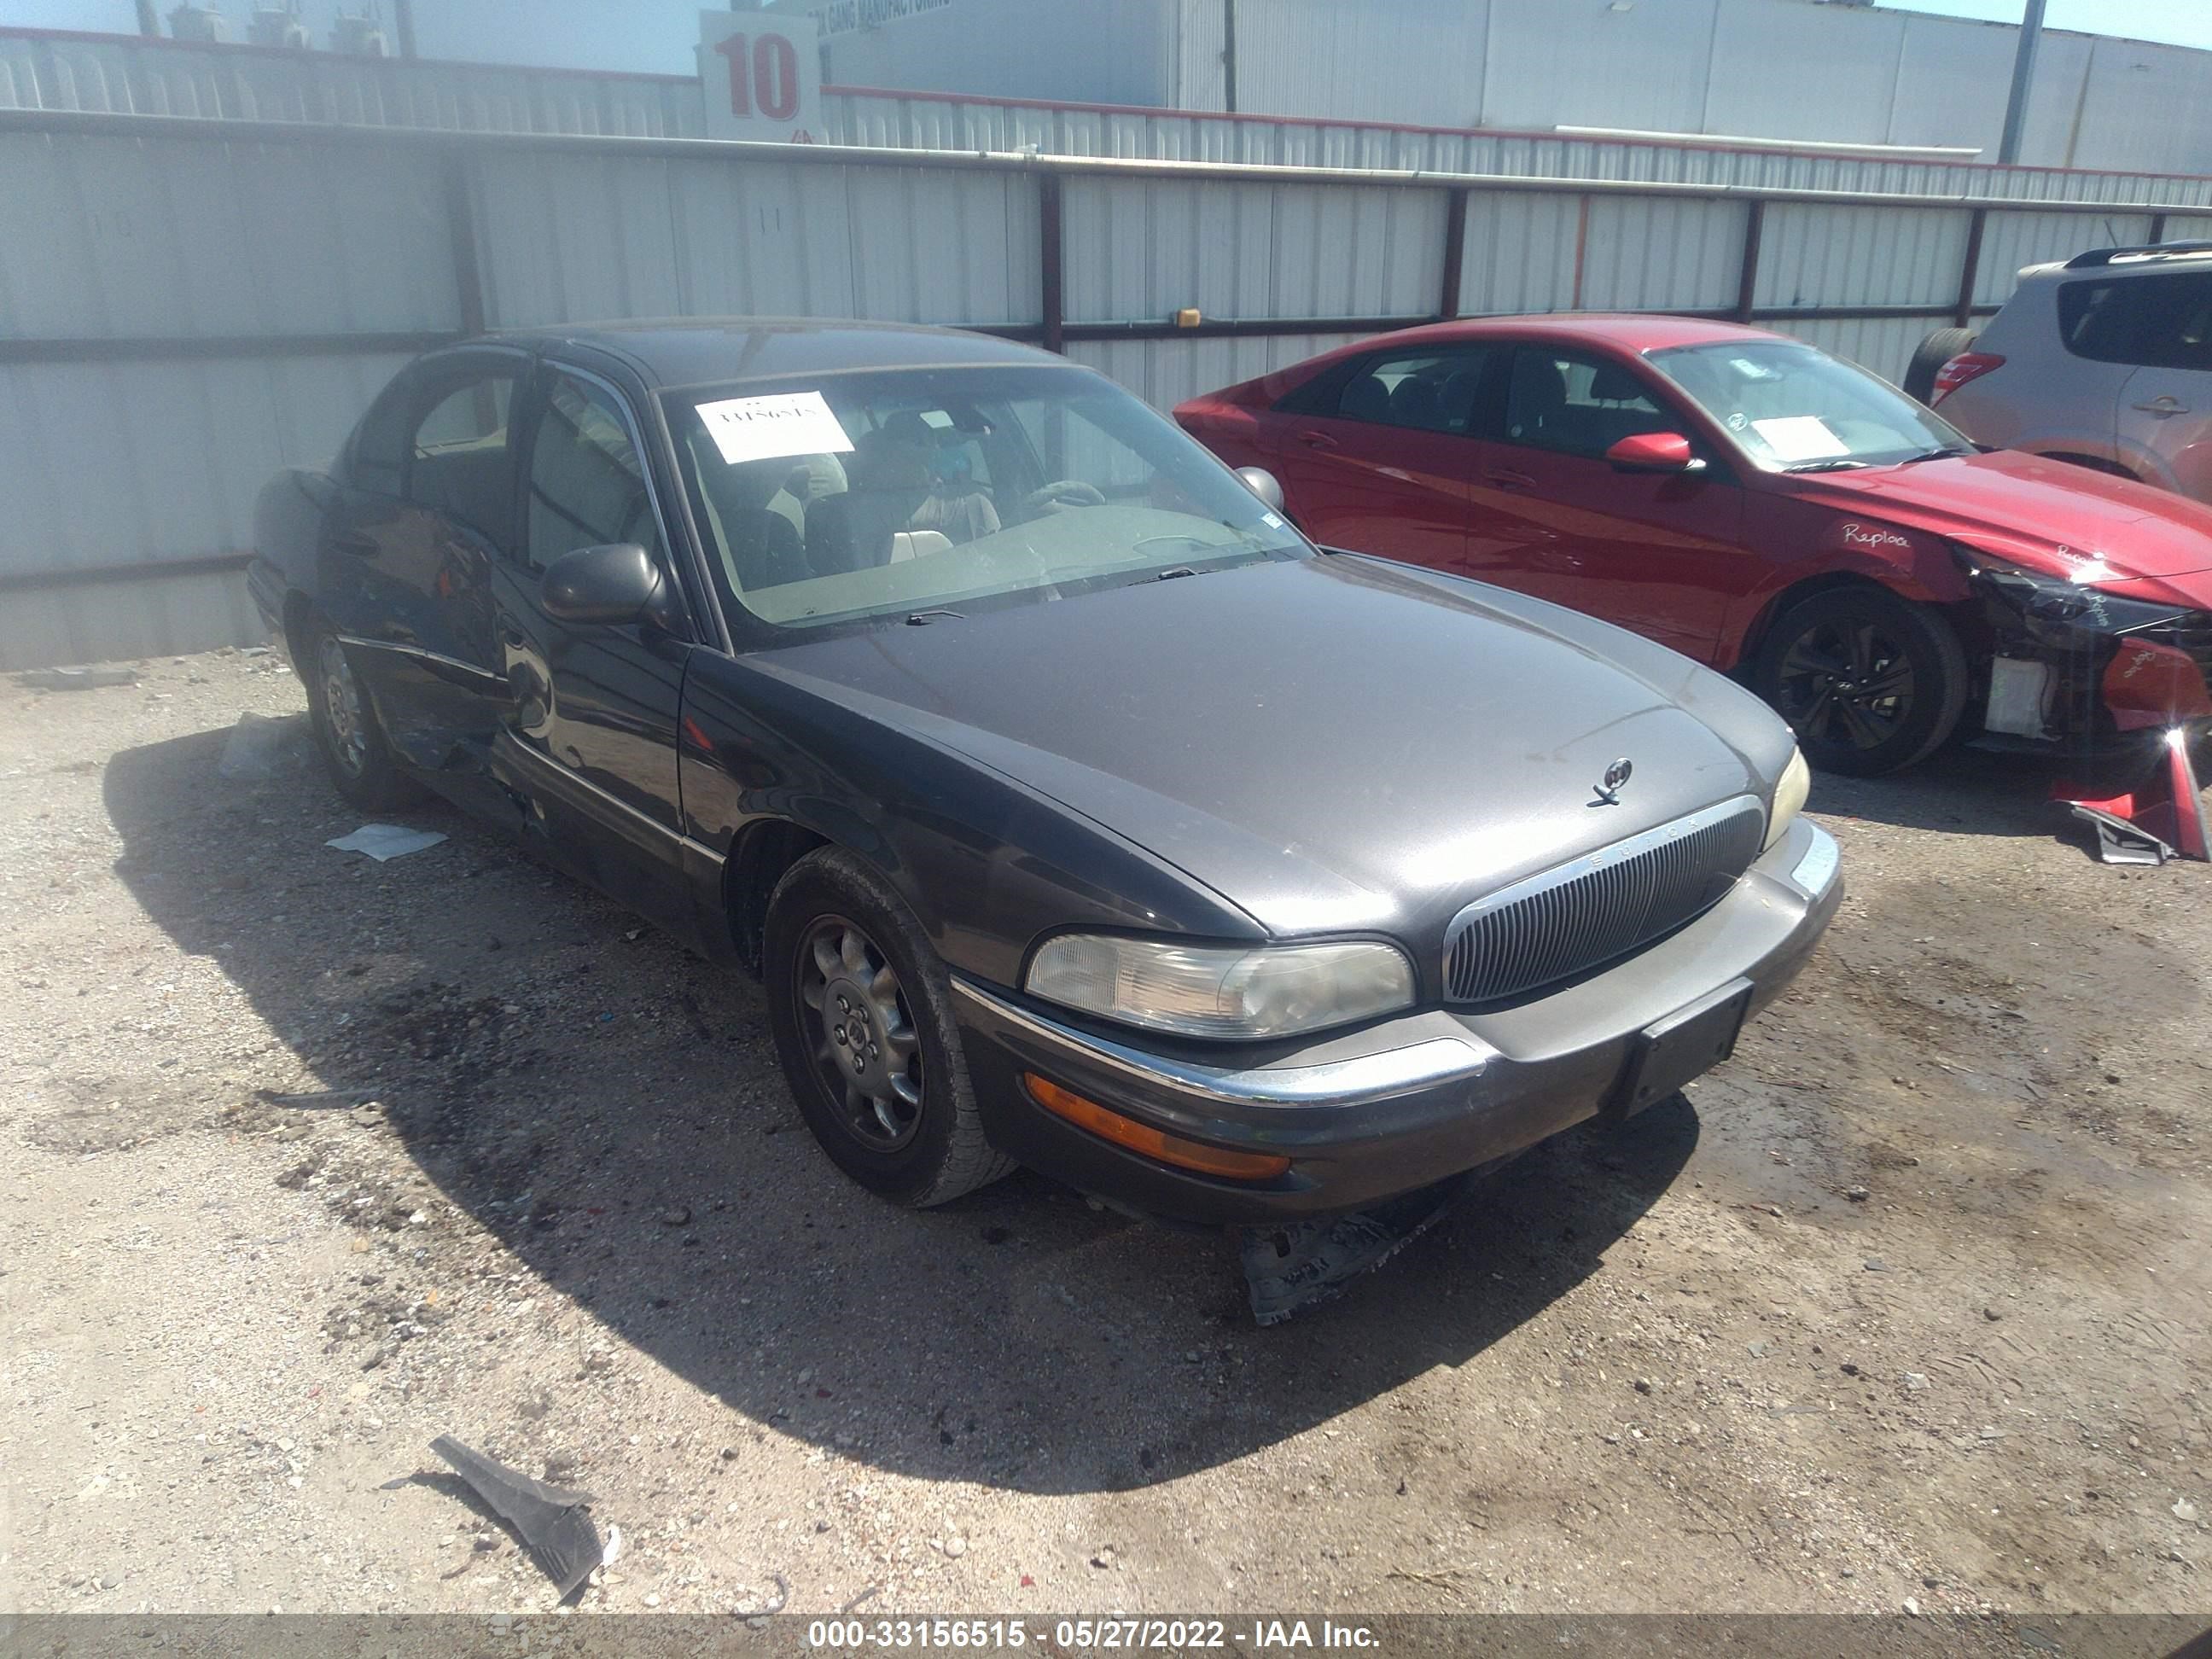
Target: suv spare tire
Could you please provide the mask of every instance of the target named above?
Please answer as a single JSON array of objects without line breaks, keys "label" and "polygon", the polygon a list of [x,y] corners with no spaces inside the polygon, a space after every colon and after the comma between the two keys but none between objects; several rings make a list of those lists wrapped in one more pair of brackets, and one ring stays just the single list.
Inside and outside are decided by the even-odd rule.
[{"label": "suv spare tire", "polygon": [[1924,404],[1932,406],[1936,379],[1943,364],[1951,358],[1971,349],[1978,336],[1974,331],[1962,327],[1938,330],[1926,336],[1911,358],[1902,383],[1903,391]]}]

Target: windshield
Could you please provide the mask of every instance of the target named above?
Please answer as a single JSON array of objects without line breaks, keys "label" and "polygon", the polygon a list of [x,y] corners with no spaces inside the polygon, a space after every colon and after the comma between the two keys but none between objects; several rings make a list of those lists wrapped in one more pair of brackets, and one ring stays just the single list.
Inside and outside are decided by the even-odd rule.
[{"label": "windshield", "polygon": [[923,622],[983,606],[1062,597],[1075,592],[1311,552],[1299,535],[1182,431],[1109,381],[1073,367],[1025,366],[830,374],[813,381],[687,389],[662,394],[682,471],[725,603],[781,627],[810,627],[879,618]]},{"label": "windshield", "polygon": [[1756,463],[1785,471],[1832,470],[1899,463],[1940,453],[1972,453],[1972,445],[1961,434],[1917,402],[1873,376],[1812,347],[1792,341],[1753,339],[1659,350],[1647,354],[1650,362],[1729,432]]}]

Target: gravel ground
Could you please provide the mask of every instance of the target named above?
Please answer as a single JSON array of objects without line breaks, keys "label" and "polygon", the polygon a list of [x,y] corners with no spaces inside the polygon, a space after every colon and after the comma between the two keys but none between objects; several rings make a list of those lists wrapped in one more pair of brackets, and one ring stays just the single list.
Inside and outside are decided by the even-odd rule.
[{"label": "gravel ground", "polygon": [[[311,764],[299,687],[272,656],[224,653],[143,665],[137,685],[49,695],[0,689],[0,981],[13,988],[0,1110],[0,1296],[6,1323],[0,1607],[12,1612],[546,1611],[551,1587],[427,1450],[439,1432],[594,1495],[625,1547],[580,1597],[591,1612],[1148,1610],[2212,1611],[2212,1445],[2207,1439],[2212,872],[2100,867],[2039,802],[2044,780],[2016,763],[1960,754],[1901,781],[1817,784],[1813,805],[1843,842],[1852,895],[1815,963],[1722,1071],[1617,1135],[1575,1133],[1531,1153],[1340,1303],[1268,1332],[1251,1327],[1227,1241],[1139,1227],[1026,1174],[930,1214],[892,1211],[837,1177],[797,1121],[773,1059],[758,993],[439,807],[408,817],[449,840],[386,866],[322,844],[358,825]],[[267,777],[224,777],[219,765],[242,714],[276,759]],[[261,1095],[350,1091],[313,1109]]]}]

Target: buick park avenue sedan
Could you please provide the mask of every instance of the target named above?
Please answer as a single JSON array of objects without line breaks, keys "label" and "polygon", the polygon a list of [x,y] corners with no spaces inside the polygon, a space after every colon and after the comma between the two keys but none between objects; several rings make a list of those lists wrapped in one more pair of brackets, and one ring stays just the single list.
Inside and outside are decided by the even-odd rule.
[{"label": "buick park avenue sedan", "polygon": [[331,781],[350,803],[380,812],[427,785],[715,957],[757,970],[788,1084],[821,1146],[855,1181],[904,1205],[940,1204],[1024,1163],[1129,1212],[1198,1222],[1268,1224],[1357,1210],[1482,1165],[1599,1112],[1630,1114],[1726,1056],[1742,1022],[1799,969],[1840,896],[1834,844],[1799,813],[1808,775],[1786,726],[1755,698],[1682,655],[1561,608],[1438,572],[1316,550],[1273,510],[1265,475],[1240,476],[1102,376],[1035,350],[956,331],[858,324],[729,321],[514,334],[434,351],[381,393],[329,471],[282,474],[260,498],[252,591],[303,678]]}]

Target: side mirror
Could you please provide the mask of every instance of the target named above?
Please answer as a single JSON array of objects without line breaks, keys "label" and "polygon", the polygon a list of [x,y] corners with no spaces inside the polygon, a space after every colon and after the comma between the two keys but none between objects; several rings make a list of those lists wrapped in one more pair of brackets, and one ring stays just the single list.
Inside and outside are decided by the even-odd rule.
[{"label": "side mirror", "polygon": [[1664,432],[1635,434],[1620,439],[1606,452],[1605,459],[1618,471],[1662,473],[1680,473],[1703,471],[1705,464],[1693,454],[1689,441],[1679,433]]},{"label": "side mirror", "polygon": [[580,548],[559,557],[544,573],[539,592],[545,613],[557,621],[583,624],[617,625],[643,620],[658,620],[665,605],[665,584],[657,564],[643,547],[628,543]]},{"label": "side mirror", "polygon": [[1237,475],[1246,488],[1272,510],[1279,514],[1283,511],[1285,498],[1280,483],[1272,473],[1264,469],[1255,466],[1247,466],[1237,469]]}]

